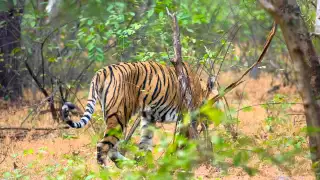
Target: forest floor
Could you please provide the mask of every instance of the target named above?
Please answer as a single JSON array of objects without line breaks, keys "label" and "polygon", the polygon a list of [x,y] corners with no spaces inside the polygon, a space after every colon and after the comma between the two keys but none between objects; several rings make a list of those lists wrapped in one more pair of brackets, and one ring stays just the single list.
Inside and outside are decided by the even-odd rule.
[{"label": "forest floor", "polygon": [[[46,176],[54,171],[52,168],[54,164],[67,165],[68,163],[67,155],[74,154],[82,156],[85,160],[87,165],[95,169],[97,168],[95,157],[95,153],[96,149],[92,143],[95,134],[92,128],[86,128],[82,130],[37,131],[29,131],[31,132],[8,130],[4,131],[0,131],[0,163],[0,179],[6,176],[6,172],[11,172],[15,169],[20,169],[19,173],[25,175],[29,175],[31,179],[42,179]],[[282,87],[274,93],[267,93],[274,86],[283,83],[277,79],[273,79],[271,75],[265,74],[261,74],[261,78],[256,80],[248,78],[242,85],[238,87],[226,96],[230,107],[234,107],[238,109],[245,106],[254,105],[251,111],[239,111],[238,116],[240,120],[237,130],[242,134],[259,139],[262,141],[270,136],[265,129],[266,124],[265,119],[269,112],[259,105],[273,98],[275,94],[282,94],[286,95],[286,100],[300,99],[294,87]],[[203,165],[194,169],[195,176],[204,179],[277,179],[281,180],[294,179],[315,179],[311,170],[311,162],[304,156],[297,156],[295,165],[291,166],[289,173],[277,166],[267,163],[256,163],[260,172],[252,178],[248,175],[240,168],[230,168],[227,174],[222,174],[217,168]],[[35,104],[31,100],[17,106],[13,106],[4,102],[0,102],[0,127],[19,127],[23,121],[30,112],[30,104]],[[303,114],[303,109],[301,105],[293,105],[287,110],[287,114],[290,114],[289,120],[284,127],[277,127],[276,131],[281,132],[287,136],[295,136],[305,125],[305,120]],[[31,125],[37,127],[57,127],[56,123],[53,124],[50,113],[40,114],[32,121],[28,120],[23,126],[30,127]],[[230,73],[224,73],[220,75],[220,85],[226,85],[233,81],[238,74]],[[174,124],[161,127],[169,132],[173,132]],[[86,93],[82,93],[81,100],[86,102]],[[68,132],[72,132],[77,138],[72,138]],[[31,96],[30,93],[26,93],[27,98]],[[9,137],[14,135],[16,139]],[[306,142],[303,146],[308,146]]]}]

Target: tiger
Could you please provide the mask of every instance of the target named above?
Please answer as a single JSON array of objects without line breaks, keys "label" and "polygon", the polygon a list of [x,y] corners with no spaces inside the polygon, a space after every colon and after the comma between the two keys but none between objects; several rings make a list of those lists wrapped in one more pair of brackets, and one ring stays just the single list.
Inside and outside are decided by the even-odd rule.
[{"label": "tiger", "polygon": [[[103,138],[97,144],[97,160],[98,164],[106,166],[108,157],[115,163],[126,158],[117,150],[116,146],[120,139],[120,135],[127,126],[130,119],[134,114],[139,113],[141,119],[140,124],[141,132],[139,145],[139,149],[147,151],[151,151],[153,146],[152,142],[153,134],[149,127],[153,125],[157,122],[164,123],[176,122],[183,107],[181,94],[179,81],[173,66],[166,65],[153,61],[145,61],[143,62],[134,62],[120,63],[107,66],[97,71],[91,81],[87,103],[84,114],[78,122],[72,121],[69,116],[69,112],[75,108],[75,105],[70,102],[66,102],[62,107],[62,115],[65,122],[72,128],[83,128],[90,120],[94,112],[97,99],[100,103],[106,127]],[[195,71],[188,63],[183,62],[183,69],[189,80],[195,107],[199,107],[207,97],[212,96],[216,93],[214,76],[210,76],[201,68]]]}]

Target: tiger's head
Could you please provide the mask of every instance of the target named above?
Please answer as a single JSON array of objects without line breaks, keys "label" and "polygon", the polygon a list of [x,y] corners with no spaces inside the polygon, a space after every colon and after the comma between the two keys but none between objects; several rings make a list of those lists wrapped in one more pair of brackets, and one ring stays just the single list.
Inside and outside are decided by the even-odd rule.
[{"label": "tiger's head", "polygon": [[199,77],[202,93],[204,94],[204,98],[208,100],[211,99],[218,94],[218,91],[216,87],[216,76],[212,75],[213,76],[209,76],[209,75],[205,73],[206,74],[201,76],[203,77]]},{"label": "tiger's head", "polygon": [[191,83],[194,94],[194,98],[197,99],[198,102],[195,104],[201,104],[206,100],[212,99],[212,98],[218,94],[218,91],[216,85],[216,76],[212,75],[210,75],[206,72],[204,68],[197,68],[197,70],[190,80],[191,80]]},{"label": "tiger's head", "polygon": [[[206,79],[207,81],[208,82],[204,82],[204,83],[206,87],[204,88],[207,93],[206,99],[211,99],[217,95],[218,95],[218,90],[216,86],[216,76],[212,75],[213,76],[210,76]],[[204,86],[203,84],[202,86]]]}]

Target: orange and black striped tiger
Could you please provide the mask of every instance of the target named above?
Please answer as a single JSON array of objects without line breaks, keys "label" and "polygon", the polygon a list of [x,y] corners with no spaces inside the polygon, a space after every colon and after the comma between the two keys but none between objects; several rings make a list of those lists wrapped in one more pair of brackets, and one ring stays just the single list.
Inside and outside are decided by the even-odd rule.
[{"label": "orange and black striped tiger", "polygon": [[[125,158],[114,148],[119,140],[118,134],[113,131],[118,130],[123,131],[132,115],[139,112],[141,117],[141,139],[139,144],[139,148],[145,150],[151,150],[153,134],[148,127],[156,122],[175,122],[178,118],[178,114],[182,107],[179,107],[181,103],[180,91],[179,83],[173,66],[168,66],[152,61],[147,62],[121,63],[107,66],[97,71],[91,82],[90,90],[85,112],[78,123],[69,119],[69,111],[76,107],[70,102],[65,103],[62,108],[63,117],[67,124],[73,128],[81,128],[85,126],[91,118],[94,111],[97,100],[99,100],[102,108],[103,116],[107,126],[102,140],[97,145],[97,159],[99,164],[106,165],[107,156],[114,162]],[[183,63],[186,75],[190,78],[190,85],[193,92],[192,96],[198,107],[208,95],[213,92],[214,82],[214,78],[210,78],[204,71],[193,71],[188,64]],[[206,78],[203,80],[203,75]]]}]

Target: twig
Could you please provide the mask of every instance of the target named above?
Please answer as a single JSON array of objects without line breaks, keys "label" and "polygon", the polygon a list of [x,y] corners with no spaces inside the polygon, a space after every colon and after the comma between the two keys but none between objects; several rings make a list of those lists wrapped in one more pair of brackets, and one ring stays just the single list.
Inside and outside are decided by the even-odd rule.
[{"label": "twig", "polygon": [[[222,44],[216,54],[213,58],[209,58],[212,59],[214,59],[212,60],[214,61],[210,60],[210,65],[211,71],[209,73],[210,76],[214,74],[214,65],[216,62],[224,46],[224,44]],[[231,28],[229,28],[227,32],[226,31],[223,35],[222,34],[218,40],[214,40],[212,44],[213,44],[213,45],[217,43],[215,42],[218,42],[228,34],[228,37],[227,35],[226,39],[229,39],[229,33],[230,31],[230,35],[232,33],[233,29],[237,27],[238,23],[234,24]],[[239,26],[237,31],[238,31],[241,26]],[[207,49],[206,46],[205,48]]]},{"label": "twig", "polygon": [[137,118],[134,122],[134,123],[129,131],[127,136],[125,138],[124,142],[127,143],[130,139],[138,126],[140,123],[141,120],[138,116]]},{"label": "twig", "polygon": [[225,60],[229,50],[231,46],[232,42],[233,41],[241,26],[238,26],[238,27],[235,31],[233,35],[231,40],[230,40],[229,44],[225,53],[222,61],[220,65],[217,73],[216,76],[217,79],[216,80],[217,82],[220,73],[221,71],[221,69]]}]

